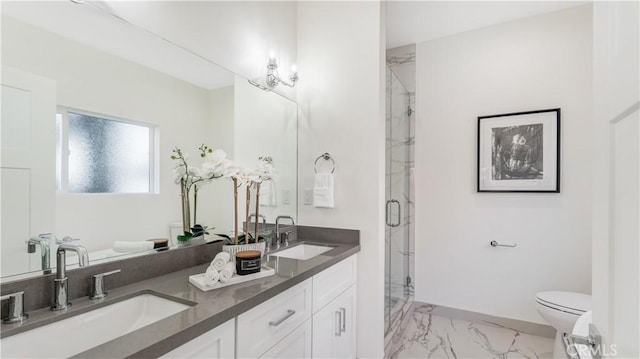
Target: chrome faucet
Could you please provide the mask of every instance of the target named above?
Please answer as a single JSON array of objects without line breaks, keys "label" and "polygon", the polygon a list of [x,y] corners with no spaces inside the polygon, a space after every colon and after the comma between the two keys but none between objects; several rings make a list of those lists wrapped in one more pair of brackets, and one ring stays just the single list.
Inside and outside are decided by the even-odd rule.
[{"label": "chrome faucet", "polygon": [[57,250],[57,264],[56,277],[54,280],[54,294],[53,303],[51,307],[52,311],[66,310],[71,304],[68,300],[68,279],[66,275],[66,251],[73,251],[77,253],[79,266],[86,266],[89,264],[88,253],[85,247],[77,244],[69,243],[61,243]]},{"label": "chrome faucet", "polygon": [[256,215],[255,213],[251,213],[249,216],[249,223],[251,223],[251,219],[254,218],[256,218],[256,220],[259,218],[261,219],[263,224],[266,224],[266,216],[262,214],[260,214],[256,217]]},{"label": "chrome faucet", "polygon": [[289,216],[277,216],[275,222],[275,235],[278,245],[278,249],[282,243],[285,247],[288,246],[288,241],[289,233],[291,232],[284,233],[280,233],[280,220],[283,219],[288,219],[290,220],[292,225],[296,225],[293,217]]},{"label": "chrome faucet", "polygon": [[36,245],[40,245],[41,257],[41,266],[42,270],[50,270],[50,246],[52,235],[51,233],[40,234],[38,237],[33,237],[26,241],[28,246],[27,251],[29,253],[35,253],[36,249]]}]

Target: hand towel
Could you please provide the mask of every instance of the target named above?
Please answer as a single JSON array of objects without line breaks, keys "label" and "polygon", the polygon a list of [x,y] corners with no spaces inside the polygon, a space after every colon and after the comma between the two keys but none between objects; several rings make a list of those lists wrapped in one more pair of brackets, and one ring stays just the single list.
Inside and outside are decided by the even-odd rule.
[{"label": "hand towel", "polygon": [[219,277],[220,282],[225,283],[230,280],[235,272],[235,263],[231,262],[228,262],[219,273]]},{"label": "hand towel", "polygon": [[224,268],[225,264],[229,262],[230,258],[230,254],[226,252],[221,252],[216,255],[214,259],[211,263],[210,267],[218,271],[222,270]]},{"label": "hand towel", "polygon": [[113,247],[113,251],[121,253],[127,253],[140,251],[151,250],[154,248],[154,243],[147,241],[115,241]]},{"label": "hand towel", "polygon": [[314,196],[314,206],[324,208],[334,208],[334,182],[332,173],[318,173],[315,175]]},{"label": "hand towel", "polygon": [[209,286],[213,286],[214,285],[219,281],[220,277],[219,272],[213,268],[209,267],[205,273],[204,276],[204,283]]},{"label": "hand towel", "polygon": [[275,185],[272,180],[268,180],[261,183],[260,188],[260,206],[271,207],[276,206],[276,198]]}]

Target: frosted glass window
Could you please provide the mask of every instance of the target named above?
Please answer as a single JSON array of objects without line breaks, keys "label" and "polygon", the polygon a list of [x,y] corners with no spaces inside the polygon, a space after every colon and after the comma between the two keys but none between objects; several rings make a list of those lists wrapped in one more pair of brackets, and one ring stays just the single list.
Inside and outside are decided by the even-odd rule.
[{"label": "frosted glass window", "polygon": [[150,151],[153,128],[148,126],[112,120],[68,111],[68,192],[77,193],[150,193],[151,173],[151,161],[152,157]]}]

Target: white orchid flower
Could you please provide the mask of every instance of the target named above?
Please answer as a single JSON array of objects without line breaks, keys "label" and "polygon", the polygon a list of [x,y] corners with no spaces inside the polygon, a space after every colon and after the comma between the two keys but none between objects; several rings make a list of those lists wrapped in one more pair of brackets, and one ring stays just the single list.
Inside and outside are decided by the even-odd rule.
[{"label": "white orchid flower", "polygon": [[250,185],[251,183],[256,181],[260,179],[258,175],[254,170],[244,167],[239,167],[237,173],[234,177],[242,184]]}]

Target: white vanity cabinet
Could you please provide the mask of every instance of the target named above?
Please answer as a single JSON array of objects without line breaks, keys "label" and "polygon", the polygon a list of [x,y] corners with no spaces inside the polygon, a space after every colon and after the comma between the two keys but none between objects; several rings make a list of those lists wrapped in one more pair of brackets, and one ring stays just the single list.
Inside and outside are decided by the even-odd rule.
[{"label": "white vanity cabinet", "polygon": [[314,293],[313,336],[312,358],[356,358],[356,271],[357,267],[356,256],[352,256],[313,277]]},{"label": "white vanity cabinet", "polygon": [[226,359],[235,357],[235,318],[234,318],[196,338],[167,353],[159,358],[215,358]]},{"label": "white vanity cabinet", "polygon": [[243,313],[237,317],[164,355],[162,358],[310,358],[356,358],[356,298],[357,260],[355,254],[308,279]]}]

